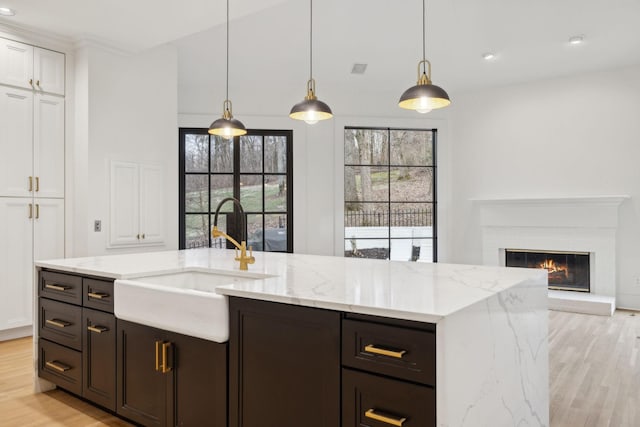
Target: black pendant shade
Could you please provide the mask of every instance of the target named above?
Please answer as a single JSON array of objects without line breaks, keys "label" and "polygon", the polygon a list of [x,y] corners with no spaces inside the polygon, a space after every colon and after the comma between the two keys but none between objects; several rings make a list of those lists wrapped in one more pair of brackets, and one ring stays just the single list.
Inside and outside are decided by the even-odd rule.
[{"label": "black pendant shade", "polygon": [[434,109],[442,108],[448,106],[451,102],[449,96],[445,90],[438,86],[431,83],[430,79],[426,74],[422,74],[417,85],[411,87],[404,92],[400,98],[398,106],[405,109],[415,110],[422,113],[428,112]]}]

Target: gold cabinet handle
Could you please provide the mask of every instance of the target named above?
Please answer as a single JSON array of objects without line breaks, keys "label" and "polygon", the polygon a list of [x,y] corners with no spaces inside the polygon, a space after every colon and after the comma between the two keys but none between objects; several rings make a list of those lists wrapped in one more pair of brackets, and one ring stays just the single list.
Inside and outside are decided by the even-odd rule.
[{"label": "gold cabinet handle", "polygon": [[159,355],[160,350],[160,346],[161,342],[159,341],[155,341],[155,370],[158,371],[160,370]]},{"label": "gold cabinet handle", "polygon": [[139,241],[141,237],[140,234],[137,234],[136,238],[137,238]]},{"label": "gold cabinet handle", "polygon": [[71,367],[56,361],[49,361],[45,362],[46,366],[51,368],[59,372],[65,372],[71,369]]},{"label": "gold cabinet handle", "polygon": [[36,87],[37,85],[39,89],[40,87],[40,80],[37,80],[36,83]]},{"label": "gold cabinet handle", "polygon": [[46,283],[45,288],[58,291],[62,291],[63,292],[69,290],[71,287],[63,285],[53,284],[47,284]]},{"label": "gold cabinet handle", "polygon": [[31,176],[29,176],[29,182],[28,191],[31,192],[33,191],[33,177]]},{"label": "gold cabinet handle", "polygon": [[168,356],[167,354],[172,345],[172,342],[155,341],[155,370],[160,372],[164,374],[172,370],[168,363]]},{"label": "gold cabinet handle", "polygon": [[87,295],[90,298],[97,299],[101,300],[110,296],[108,293],[96,292],[88,292]]},{"label": "gold cabinet handle", "polygon": [[45,323],[56,327],[63,328],[70,326],[72,323],[62,320],[58,319],[46,319]]},{"label": "gold cabinet handle", "polygon": [[144,232],[142,235],[142,239],[145,239],[145,235]]},{"label": "gold cabinet handle", "polygon": [[29,85],[33,86],[33,79],[29,79]]},{"label": "gold cabinet handle", "polygon": [[162,343],[162,360],[161,371],[163,374],[171,371],[172,369],[168,364],[168,360],[167,353],[169,349],[170,349],[172,345],[171,342],[165,342],[167,343]]},{"label": "gold cabinet handle", "polygon": [[396,358],[400,359],[408,352],[405,350],[396,351],[377,347],[374,344],[370,344],[364,347],[365,352]]},{"label": "gold cabinet handle", "polygon": [[395,417],[388,415],[383,415],[379,413],[376,413],[375,409],[370,409],[365,412],[365,417],[391,425],[396,426],[402,426],[407,419],[406,417]]},{"label": "gold cabinet handle", "polygon": [[96,333],[100,333],[107,332],[109,329],[106,327],[97,325],[95,326],[88,326],[87,329],[92,332]]},{"label": "gold cabinet handle", "polygon": [[39,204],[37,204],[35,205],[36,209],[36,214],[35,218],[38,219],[39,219],[39,210],[40,212]]},{"label": "gold cabinet handle", "polygon": [[29,214],[28,218],[31,219],[33,218],[33,205],[31,204],[29,204]]},{"label": "gold cabinet handle", "polygon": [[35,177],[35,192],[39,192],[40,185],[39,182],[39,177]]}]

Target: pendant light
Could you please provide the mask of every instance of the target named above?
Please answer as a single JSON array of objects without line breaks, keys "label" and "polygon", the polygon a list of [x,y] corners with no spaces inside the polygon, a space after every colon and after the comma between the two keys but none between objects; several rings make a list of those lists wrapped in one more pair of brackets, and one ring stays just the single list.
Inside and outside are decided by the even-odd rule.
[{"label": "pendant light", "polygon": [[314,124],[321,120],[330,119],[333,115],[331,109],[327,104],[319,100],[316,95],[315,82],[312,71],[313,59],[313,40],[312,36],[313,28],[313,0],[310,0],[310,78],[307,83],[307,94],[303,101],[294,105],[290,112],[290,118],[298,120],[303,120],[308,124]]},{"label": "pendant light", "polygon": [[420,113],[427,113],[434,109],[442,108],[448,106],[451,102],[449,97],[446,91],[440,87],[432,84],[431,77],[431,64],[426,58],[426,31],[425,0],[423,0],[423,58],[418,64],[418,81],[416,85],[406,90],[402,95],[399,101],[399,107],[406,109],[415,110]]},{"label": "pendant light", "polygon": [[221,136],[226,139],[230,139],[236,136],[245,135],[247,131],[244,125],[238,120],[233,117],[232,110],[232,104],[229,98],[229,0],[227,0],[226,5],[226,88],[226,98],[223,104],[223,113],[222,117],[214,121],[210,126],[208,132],[210,134]]}]

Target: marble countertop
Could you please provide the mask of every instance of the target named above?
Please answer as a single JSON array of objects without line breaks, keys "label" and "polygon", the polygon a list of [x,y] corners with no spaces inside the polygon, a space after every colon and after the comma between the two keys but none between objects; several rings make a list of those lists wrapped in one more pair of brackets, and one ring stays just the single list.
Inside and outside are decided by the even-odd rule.
[{"label": "marble countertop", "polygon": [[543,270],[449,264],[435,264],[359,259],[310,255],[254,252],[256,261],[247,272],[240,272],[232,250],[203,248],[187,250],[36,261],[37,267],[117,279],[133,279],[146,276],[173,273],[189,270],[252,277],[256,279],[217,287],[215,292],[225,295],[403,319],[435,323],[449,315],[515,286],[547,286],[547,273]]}]

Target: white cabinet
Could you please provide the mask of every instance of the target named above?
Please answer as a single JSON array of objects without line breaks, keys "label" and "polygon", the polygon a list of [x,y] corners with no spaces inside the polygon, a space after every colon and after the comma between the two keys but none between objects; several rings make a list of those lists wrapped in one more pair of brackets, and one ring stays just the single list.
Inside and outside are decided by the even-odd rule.
[{"label": "white cabinet", "polygon": [[34,94],[27,90],[0,86],[0,197],[64,197],[64,152],[65,130],[64,126],[65,106],[64,98],[43,94]]},{"label": "white cabinet", "polygon": [[163,176],[161,166],[118,161],[112,161],[110,169],[110,211],[109,234],[109,247],[155,245],[164,243],[163,196]]},{"label": "white cabinet", "polygon": [[34,47],[29,45],[5,39],[0,39],[0,83],[29,89],[33,89],[33,73]]},{"label": "white cabinet", "polygon": [[13,334],[10,330],[32,325],[32,314],[33,260],[38,259],[64,258],[64,243],[65,111],[64,87],[65,83],[65,59],[64,54],[0,38],[0,339]]},{"label": "white cabinet", "polygon": [[33,80],[35,85],[35,89],[39,91],[53,94],[64,95],[65,91],[65,56],[61,53],[36,47],[34,50],[34,57]]},{"label": "white cabinet", "polygon": [[30,198],[0,198],[0,265],[0,331],[27,326],[32,324],[33,284],[33,262],[37,259],[52,259],[64,257],[64,201],[60,199],[42,199],[34,203]]},{"label": "white cabinet", "polygon": [[33,92],[26,90],[0,86],[0,196],[13,197],[30,197],[34,189],[33,174]]},{"label": "white cabinet", "polygon": [[15,86],[53,94],[64,95],[65,91],[65,56],[61,53],[5,39],[0,39],[0,84]]},{"label": "white cabinet", "polygon": [[34,182],[33,189],[36,197],[51,198],[64,198],[64,155],[65,129],[64,125],[65,109],[65,98],[43,94],[36,94],[34,101],[33,176]]}]

